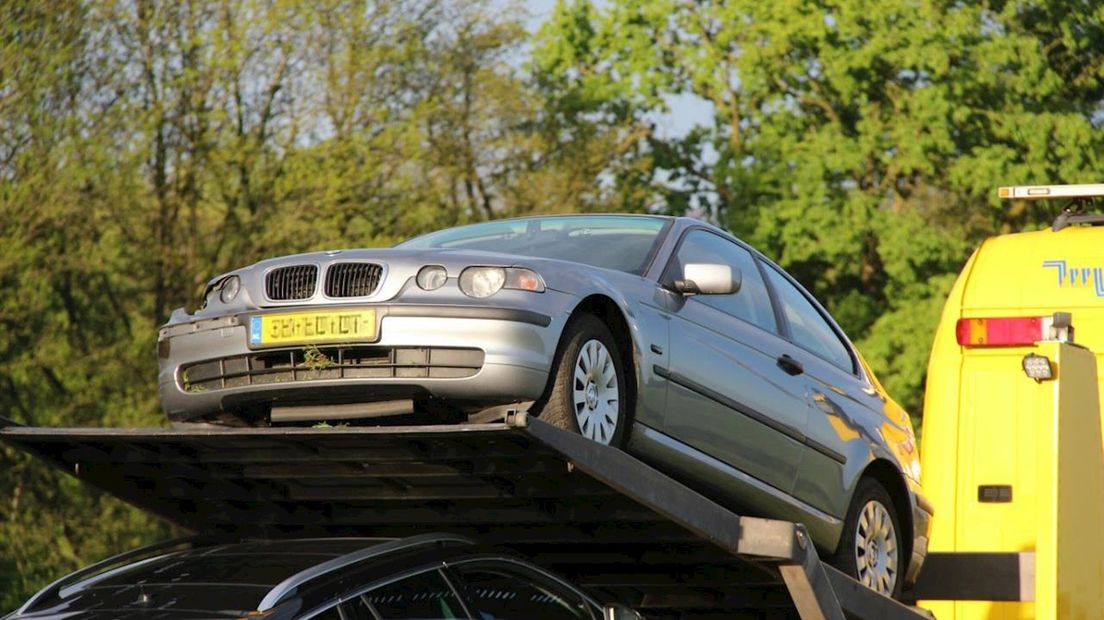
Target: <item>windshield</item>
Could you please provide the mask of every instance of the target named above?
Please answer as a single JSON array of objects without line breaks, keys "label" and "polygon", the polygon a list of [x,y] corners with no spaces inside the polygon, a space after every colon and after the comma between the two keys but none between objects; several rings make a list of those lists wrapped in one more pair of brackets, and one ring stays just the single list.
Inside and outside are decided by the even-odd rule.
[{"label": "windshield", "polygon": [[665,218],[645,216],[554,216],[493,221],[435,232],[405,242],[396,247],[416,249],[456,249],[486,251],[540,258],[564,260],[641,275],[647,267],[668,224]]}]

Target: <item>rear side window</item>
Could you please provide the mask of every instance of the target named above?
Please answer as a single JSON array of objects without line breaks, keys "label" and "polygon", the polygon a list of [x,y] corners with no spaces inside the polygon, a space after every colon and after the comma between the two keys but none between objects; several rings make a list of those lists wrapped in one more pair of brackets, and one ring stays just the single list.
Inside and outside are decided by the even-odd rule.
[{"label": "rear side window", "polygon": [[823,316],[800,290],[784,276],[769,265],[766,270],[769,279],[776,293],[784,315],[790,327],[792,341],[800,346],[821,357],[849,373],[855,373],[854,362],[847,346]]},{"label": "rear side window", "polygon": [[368,617],[386,620],[455,620],[467,618],[457,596],[437,570],[417,574],[366,592],[350,602],[350,606],[357,613],[369,610]]},{"label": "rear side window", "polygon": [[776,332],[776,324],[769,296],[753,255],[748,250],[729,240],[705,230],[693,230],[688,233],[678,249],[672,271],[667,275],[670,280],[683,278],[683,269],[686,264],[697,263],[724,264],[740,271],[742,278],[740,290],[730,295],[697,295],[696,300],[720,311],[748,322],[768,331]]},{"label": "rear side window", "polygon": [[477,618],[481,620],[591,620],[592,616],[588,605],[572,590],[539,575],[521,571],[519,567],[480,563],[455,565],[451,567],[462,579],[466,587],[466,593],[473,606]]}]

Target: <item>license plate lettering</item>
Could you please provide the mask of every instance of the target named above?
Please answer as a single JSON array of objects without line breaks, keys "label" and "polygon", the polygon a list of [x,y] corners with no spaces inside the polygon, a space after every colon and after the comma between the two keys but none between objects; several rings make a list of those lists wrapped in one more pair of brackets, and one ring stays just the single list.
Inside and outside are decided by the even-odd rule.
[{"label": "license plate lettering", "polygon": [[358,316],[344,316],[340,318],[339,328],[338,330],[342,335],[359,332]]},{"label": "license plate lettering", "polygon": [[362,310],[335,312],[311,312],[265,315],[250,317],[250,341],[251,345],[303,344],[320,342],[363,341],[374,341],[377,336],[376,314],[374,309],[360,309]]}]

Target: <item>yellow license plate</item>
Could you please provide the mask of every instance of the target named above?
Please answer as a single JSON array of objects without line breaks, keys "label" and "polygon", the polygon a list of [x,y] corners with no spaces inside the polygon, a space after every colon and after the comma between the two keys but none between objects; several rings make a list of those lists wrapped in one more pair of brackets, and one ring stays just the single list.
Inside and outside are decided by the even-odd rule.
[{"label": "yellow license plate", "polygon": [[359,309],[343,311],[316,311],[260,315],[251,317],[249,334],[250,344],[254,346],[319,343],[326,342],[376,341],[378,328],[375,309]]}]

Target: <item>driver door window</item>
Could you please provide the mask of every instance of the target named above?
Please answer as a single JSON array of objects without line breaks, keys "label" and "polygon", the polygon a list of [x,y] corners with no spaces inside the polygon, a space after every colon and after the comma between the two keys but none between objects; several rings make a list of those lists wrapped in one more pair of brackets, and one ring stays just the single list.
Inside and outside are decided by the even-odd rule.
[{"label": "driver door window", "polygon": [[685,264],[702,263],[727,265],[740,272],[742,279],[741,287],[736,293],[725,295],[698,295],[695,299],[720,311],[748,322],[770,332],[776,332],[776,323],[767,289],[751,252],[735,243],[713,233],[703,230],[694,230],[689,232],[679,248],[669,276],[671,280],[681,278]]}]

